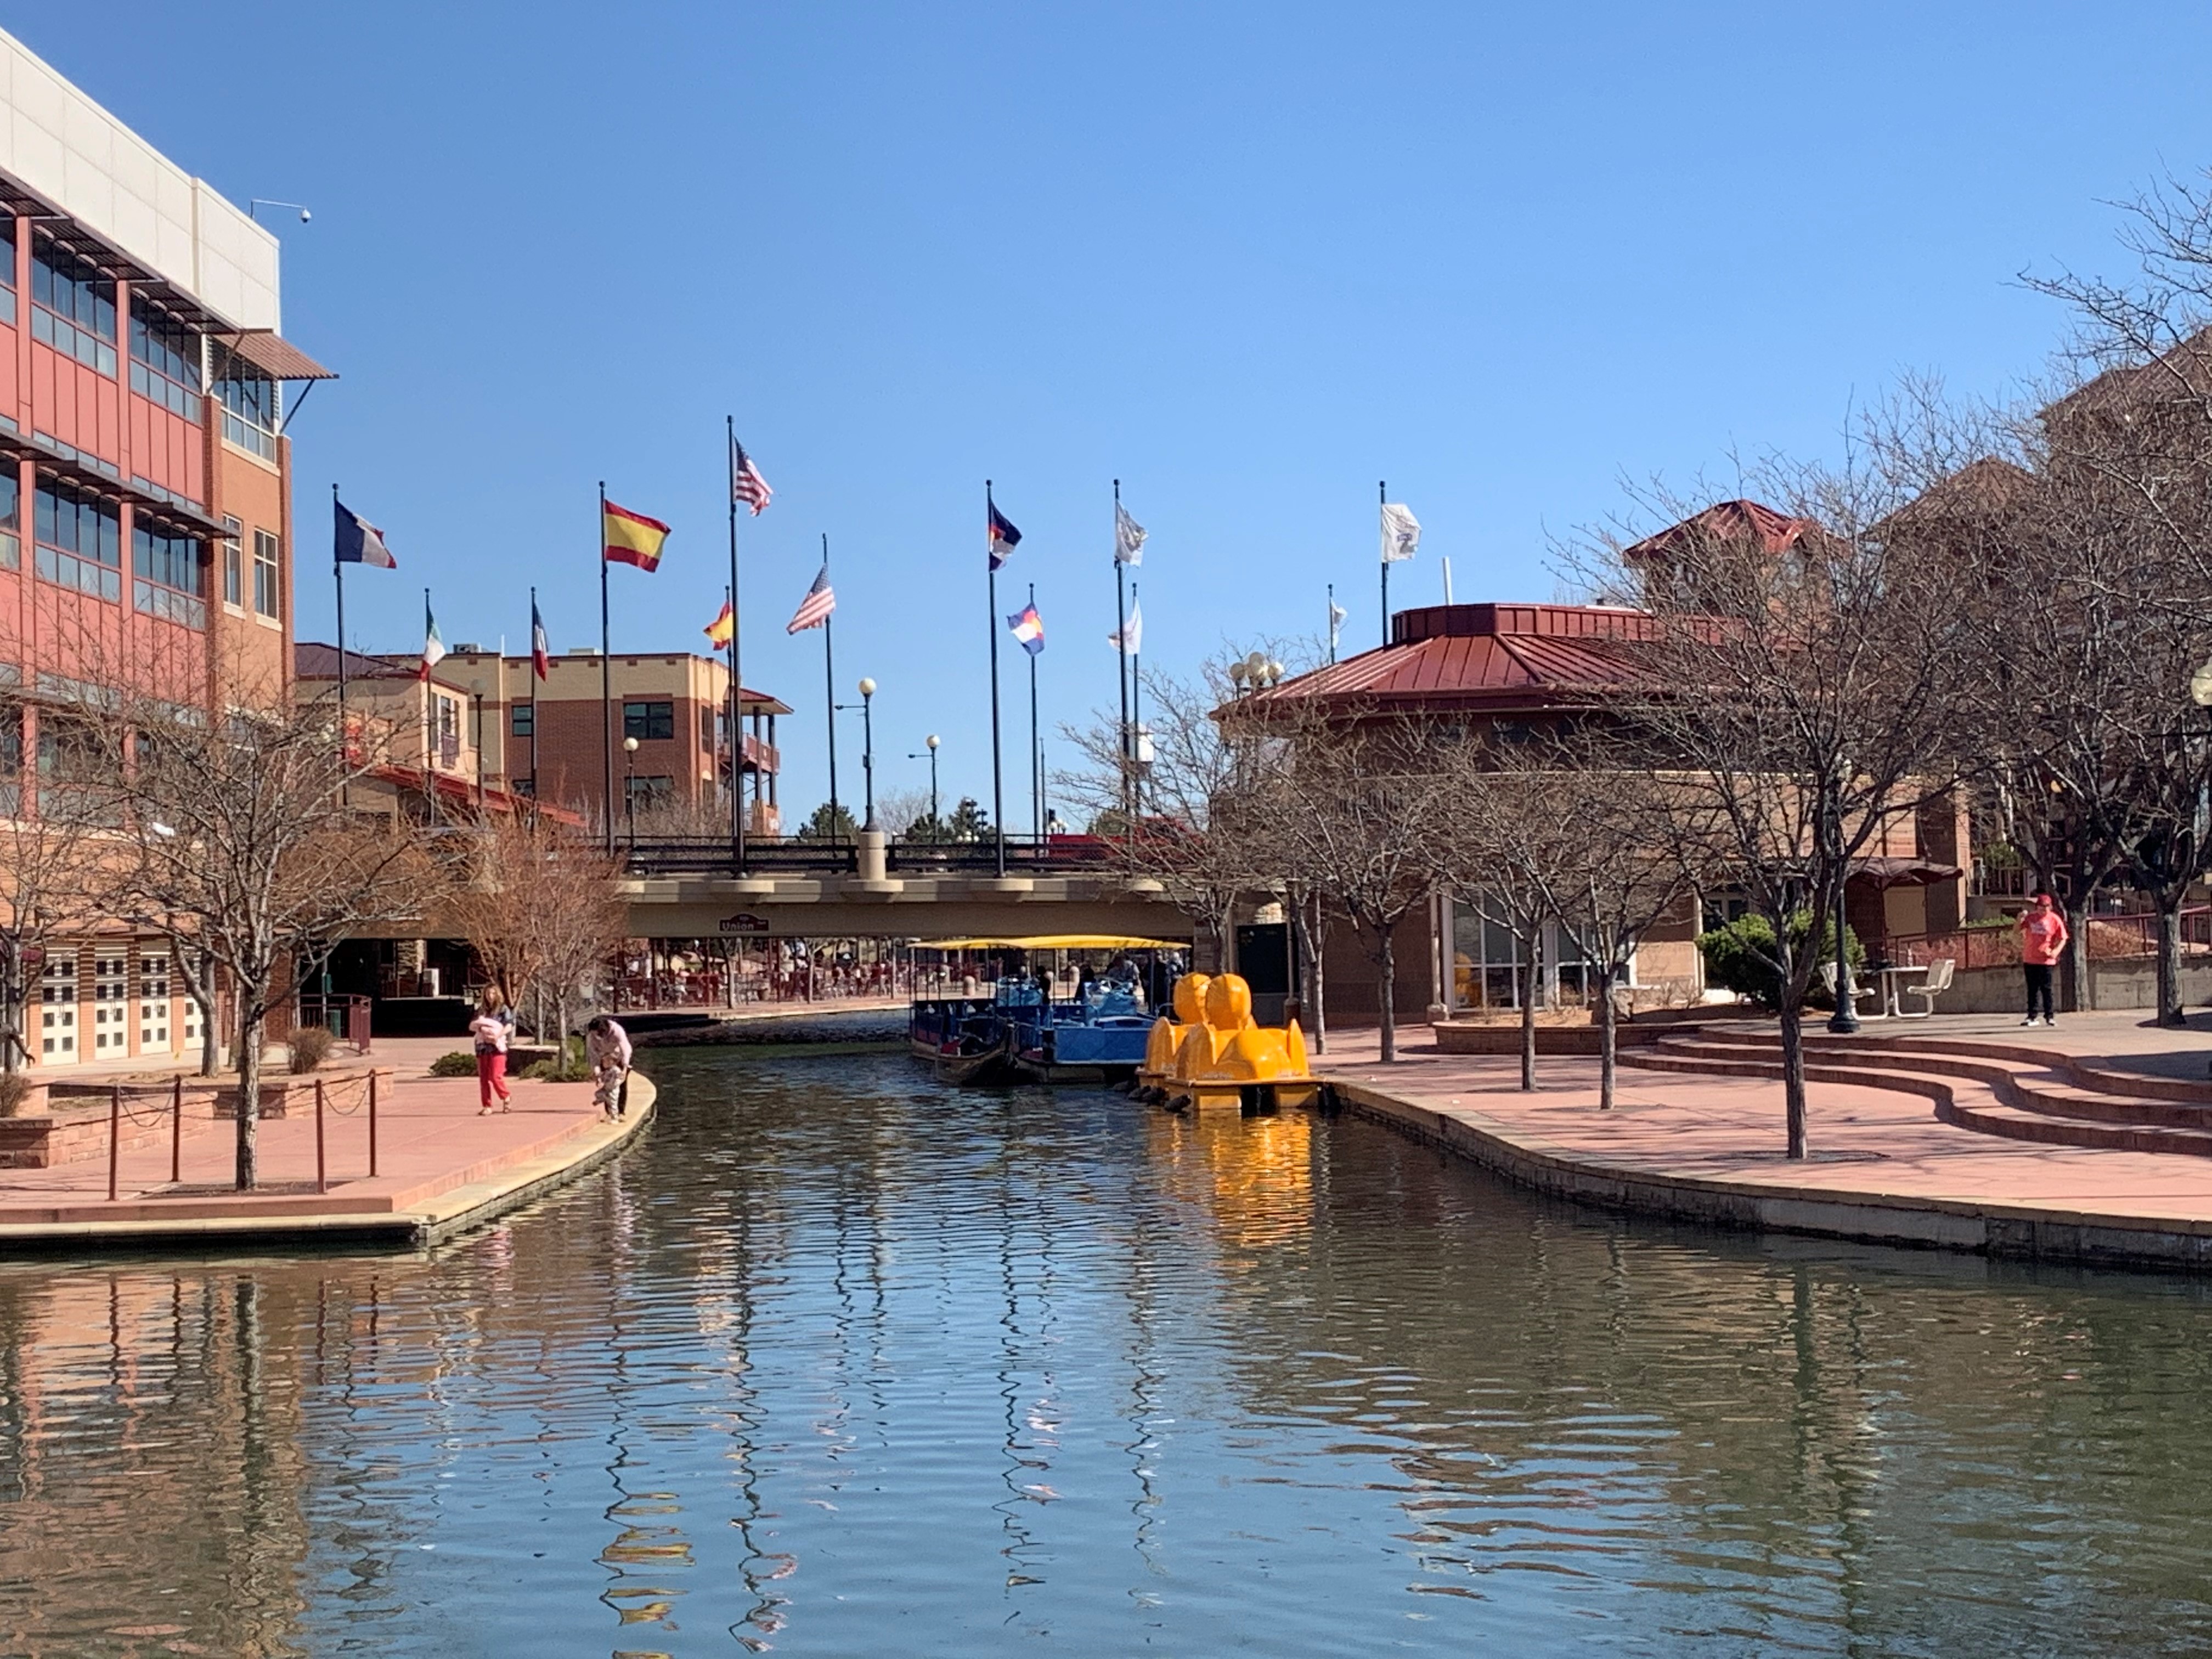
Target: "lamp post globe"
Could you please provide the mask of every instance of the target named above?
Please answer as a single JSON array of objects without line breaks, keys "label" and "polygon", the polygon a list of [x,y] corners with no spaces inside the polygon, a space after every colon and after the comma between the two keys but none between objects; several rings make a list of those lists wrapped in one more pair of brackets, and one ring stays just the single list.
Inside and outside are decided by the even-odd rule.
[{"label": "lamp post globe", "polygon": [[873,807],[872,702],[878,684],[872,678],[863,677],[857,684],[861,696],[864,727],[864,818],[862,830],[872,832],[878,829]]},{"label": "lamp post globe", "polygon": [[639,747],[639,739],[634,736],[625,736],[623,745],[625,752],[626,768],[625,787],[625,812],[628,838],[631,857],[635,859],[636,842],[635,773],[635,756]]}]

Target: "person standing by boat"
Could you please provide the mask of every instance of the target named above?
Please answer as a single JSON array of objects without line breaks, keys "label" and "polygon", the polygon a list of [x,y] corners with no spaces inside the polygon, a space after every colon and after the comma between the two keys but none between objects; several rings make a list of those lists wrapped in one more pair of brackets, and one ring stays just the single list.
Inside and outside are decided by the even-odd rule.
[{"label": "person standing by boat", "polygon": [[2053,972],[2070,939],[2064,916],[2056,909],[2051,895],[2039,892],[2020,919],[2021,948],[2027,1006],[2022,1026],[2037,1025],[2039,1004],[2041,1010],[2041,1024],[2046,1027],[2054,1026],[2052,988]]},{"label": "person standing by boat", "polygon": [[588,1021],[586,1030],[586,1058],[596,1079],[594,1100],[610,1121],[625,1115],[627,1092],[626,1080],[634,1049],[623,1025],[608,1016],[599,1015]]}]

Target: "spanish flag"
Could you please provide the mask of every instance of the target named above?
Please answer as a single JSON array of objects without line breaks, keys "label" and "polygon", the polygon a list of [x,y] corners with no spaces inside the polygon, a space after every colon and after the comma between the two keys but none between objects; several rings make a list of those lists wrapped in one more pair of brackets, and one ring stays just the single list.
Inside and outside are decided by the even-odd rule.
[{"label": "spanish flag", "polygon": [[628,563],[648,573],[656,570],[671,526],[658,520],[606,501],[603,508],[604,557],[606,562]]},{"label": "spanish flag", "polygon": [[734,626],[734,613],[731,602],[726,599],[716,618],[703,629],[712,646],[720,648],[729,647],[732,637]]}]

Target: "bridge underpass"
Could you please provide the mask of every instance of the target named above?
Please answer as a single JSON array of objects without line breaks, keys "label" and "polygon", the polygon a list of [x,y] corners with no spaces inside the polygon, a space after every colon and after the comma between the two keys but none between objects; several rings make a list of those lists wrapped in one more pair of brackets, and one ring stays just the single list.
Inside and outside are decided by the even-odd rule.
[{"label": "bridge underpass", "polygon": [[882,938],[919,940],[1064,934],[1115,935],[1189,941],[1193,922],[1168,901],[1157,882],[1101,872],[1082,874],[889,876],[874,879],[851,874],[752,876],[636,876],[625,884],[632,938],[649,939]]}]

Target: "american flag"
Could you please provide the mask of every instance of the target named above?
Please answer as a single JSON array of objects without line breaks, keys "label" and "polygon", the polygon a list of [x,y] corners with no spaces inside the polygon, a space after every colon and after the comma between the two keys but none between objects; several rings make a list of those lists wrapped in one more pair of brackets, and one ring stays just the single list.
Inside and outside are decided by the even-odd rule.
[{"label": "american flag", "polygon": [[753,516],[758,516],[769,503],[772,491],[740,442],[732,435],[731,466],[732,501],[748,506]]},{"label": "american flag", "polygon": [[793,634],[824,624],[836,608],[834,592],[830,583],[826,561],[787,627],[787,634]]}]

